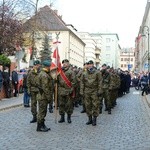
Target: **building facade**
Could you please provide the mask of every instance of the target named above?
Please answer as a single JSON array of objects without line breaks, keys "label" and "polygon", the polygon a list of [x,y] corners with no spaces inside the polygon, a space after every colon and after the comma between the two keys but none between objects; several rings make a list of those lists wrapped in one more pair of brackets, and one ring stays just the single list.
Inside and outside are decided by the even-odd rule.
[{"label": "building facade", "polygon": [[90,33],[86,32],[78,32],[78,34],[80,37],[84,42],[85,44],[86,42],[85,51],[85,59],[84,61],[86,62],[90,60],[92,60],[97,68],[99,68],[101,63],[100,61],[101,57],[100,59],[101,45],[101,40],[97,39],[97,38],[92,36]]},{"label": "building facade", "polygon": [[[57,15],[56,11],[53,11],[49,6],[45,6],[39,10],[36,16],[34,16],[25,23],[24,26],[25,30],[24,35],[25,36],[27,41],[29,41],[30,42],[26,42],[25,47],[26,50],[29,54],[28,49],[33,45],[32,41],[34,41],[34,46],[36,49],[35,59],[41,58],[40,57],[40,52],[42,49],[42,45],[44,38],[44,37],[46,34],[49,38],[49,44],[52,49],[52,53],[55,47],[56,46],[52,43],[57,41],[61,42],[58,44],[60,58],[61,62],[63,59],[68,59],[73,66],[75,66],[82,67],[84,62],[84,53],[85,43],[77,36],[76,32],[73,27],[74,26],[69,26],[69,27],[65,24],[61,17]],[[32,24],[36,19],[36,26]],[[34,40],[33,40],[32,36],[34,30]],[[70,29],[71,27],[72,29],[72,30]],[[56,35],[59,34],[59,36]]]},{"label": "building facade", "polygon": [[119,68],[120,64],[119,66],[120,62],[120,48],[121,50],[119,43],[118,45],[119,39],[118,34],[108,33],[92,33],[92,35],[91,33],[92,37],[97,37],[101,38],[102,42],[101,53],[101,64],[105,64],[104,63],[110,66],[110,67]]},{"label": "building facade", "polygon": [[120,69],[124,71],[128,70],[129,71],[134,71],[135,67],[135,49],[133,48],[123,48],[120,53]]},{"label": "building facade", "polygon": [[147,2],[144,15],[142,23],[139,29],[139,32],[137,37],[135,41],[135,68],[137,72],[143,72],[141,71],[148,72],[146,71],[150,72],[150,36],[149,38],[150,34],[150,3],[148,0]]}]

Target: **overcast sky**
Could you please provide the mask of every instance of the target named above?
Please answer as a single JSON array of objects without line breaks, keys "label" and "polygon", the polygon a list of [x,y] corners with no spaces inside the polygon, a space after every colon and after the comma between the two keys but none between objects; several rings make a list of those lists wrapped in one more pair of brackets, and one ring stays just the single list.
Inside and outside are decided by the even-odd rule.
[{"label": "overcast sky", "polygon": [[59,14],[63,16],[63,20],[68,24],[72,24],[79,32],[85,31],[83,32],[106,32],[117,33],[119,37],[119,42],[121,47],[134,47],[135,43],[134,42],[139,30],[144,14],[147,0],[39,0],[39,6],[43,6],[47,4],[49,5],[51,1],[52,3],[53,1],[54,7],[58,9]]}]

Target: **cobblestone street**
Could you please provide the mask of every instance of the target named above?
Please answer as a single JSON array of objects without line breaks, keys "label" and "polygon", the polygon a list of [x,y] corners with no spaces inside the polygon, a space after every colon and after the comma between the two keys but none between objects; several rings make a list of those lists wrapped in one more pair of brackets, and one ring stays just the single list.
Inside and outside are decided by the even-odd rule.
[{"label": "cobblestone street", "polygon": [[[94,127],[85,125],[87,118],[86,114],[80,114],[81,107],[75,108],[74,113],[72,117],[72,124],[65,123],[59,124],[60,123],[55,124],[55,119],[54,114],[50,114],[49,111],[46,118],[46,125],[52,129],[46,133],[36,132],[36,124],[31,124],[29,123],[32,118],[30,108],[25,108],[22,106],[16,108],[12,108],[7,110],[0,111],[0,150],[150,150],[150,119],[145,105],[144,98],[137,92],[132,89],[130,93],[121,98],[117,99],[117,105],[112,111],[112,115],[108,115],[105,111],[100,115],[98,119],[97,126]],[[59,114],[58,117],[59,120]]]}]

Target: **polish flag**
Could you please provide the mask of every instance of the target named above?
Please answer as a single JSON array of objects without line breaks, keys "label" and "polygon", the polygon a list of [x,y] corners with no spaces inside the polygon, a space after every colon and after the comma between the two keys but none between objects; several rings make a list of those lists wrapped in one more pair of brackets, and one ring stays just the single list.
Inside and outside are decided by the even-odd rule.
[{"label": "polish flag", "polygon": [[53,44],[56,44],[56,47],[53,53],[52,60],[51,64],[50,69],[51,70],[57,69],[58,74],[61,70],[61,65],[60,58],[59,54],[58,47],[57,43],[61,43],[60,42],[56,42]]}]

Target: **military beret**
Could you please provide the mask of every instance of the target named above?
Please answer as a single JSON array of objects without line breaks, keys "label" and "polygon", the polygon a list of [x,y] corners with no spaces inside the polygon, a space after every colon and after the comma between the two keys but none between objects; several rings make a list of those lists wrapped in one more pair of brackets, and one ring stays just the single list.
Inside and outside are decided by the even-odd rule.
[{"label": "military beret", "polygon": [[102,67],[107,66],[106,64],[103,64]]},{"label": "military beret", "polygon": [[64,59],[62,62],[62,64],[70,61],[68,59]]},{"label": "military beret", "polygon": [[110,66],[107,66],[107,69],[110,69]]},{"label": "military beret", "polygon": [[50,67],[51,63],[49,60],[44,60],[42,64],[42,65],[46,67]]},{"label": "military beret", "polygon": [[36,65],[40,64],[42,63],[38,60],[35,60],[33,64]]},{"label": "military beret", "polygon": [[93,64],[95,63],[91,60],[87,63],[89,64]]},{"label": "military beret", "polygon": [[88,65],[88,62],[85,62],[83,65],[83,66]]}]

